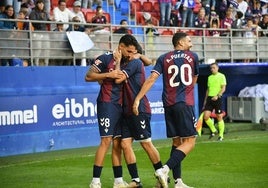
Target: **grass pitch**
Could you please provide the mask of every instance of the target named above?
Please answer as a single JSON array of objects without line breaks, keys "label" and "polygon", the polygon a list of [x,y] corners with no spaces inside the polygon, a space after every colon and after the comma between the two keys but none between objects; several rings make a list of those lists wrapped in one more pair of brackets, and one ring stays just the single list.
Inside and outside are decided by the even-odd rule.
[{"label": "grass pitch", "polygon": [[[213,140],[208,140],[208,135],[203,135],[202,137],[198,137],[195,149],[186,157],[182,164],[182,175],[185,183],[196,188],[215,188],[219,187],[226,188],[268,188],[268,132],[259,130],[245,130],[241,131],[228,132],[225,136],[225,140],[221,142],[216,141],[217,137]],[[6,188],[86,188],[91,180],[92,174],[92,168],[96,147],[75,149],[23,155],[4,157],[0,157],[0,169],[1,187]],[[146,154],[138,143],[134,143],[134,148],[137,158],[139,174],[145,188],[152,188],[156,181],[153,175],[154,171],[152,166]],[[111,164],[111,158],[110,151],[106,158],[101,178],[103,188],[108,188],[112,187],[113,181],[113,176]],[[157,140],[153,142],[158,149],[163,163],[169,158],[171,140],[167,139],[163,140]],[[123,161],[124,179],[128,182],[130,179],[127,169]],[[173,179],[169,187],[174,187]],[[172,177],[172,172],[169,176]]]}]

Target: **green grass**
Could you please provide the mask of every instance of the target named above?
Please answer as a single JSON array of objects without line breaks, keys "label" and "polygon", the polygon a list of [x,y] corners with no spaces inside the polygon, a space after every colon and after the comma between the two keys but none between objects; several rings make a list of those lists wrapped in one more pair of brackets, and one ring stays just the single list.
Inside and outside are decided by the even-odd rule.
[{"label": "green grass", "polygon": [[[230,131],[226,134],[224,142],[217,142],[216,139],[212,141],[208,140],[208,135],[203,135],[202,137],[198,137],[195,149],[186,157],[182,164],[182,174],[184,182],[197,188],[214,188],[218,187],[227,188],[264,188],[268,187],[268,132],[259,130],[247,130],[245,131]],[[8,188],[86,188],[91,180],[92,172],[92,168],[96,147],[85,148],[32,154],[4,157],[0,157],[0,167],[1,187]],[[153,187],[156,181],[153,175],[153,168],[147,156],[138,143],[134,143],[134,147],[137,158],[139,173],[145,188],[149,188]],[[111,165],[111,157],[110,151],[106,158],[101,179],[104,188],[112,187],[113,179],[113,175]],[[163,163],[168,159],[170,148],[171,140],[167,139],[163,140],[157,140],[153,142],[160,152]],[[130,179],[125,165],[123,162],[124,172],[124,179],[129,182]],[[169,187],[173,187],[173,180]]]}]

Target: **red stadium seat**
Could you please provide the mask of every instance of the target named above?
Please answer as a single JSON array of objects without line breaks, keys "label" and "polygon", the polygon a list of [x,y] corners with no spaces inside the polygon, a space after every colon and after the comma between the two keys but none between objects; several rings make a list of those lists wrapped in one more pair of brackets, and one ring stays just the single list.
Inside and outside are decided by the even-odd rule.
[{"label": "red stadium seat", "polygon": [[155,2],[153,5],[153,10],[159,12],[160,10],[160,6],[158,2]]},{"label": "red stadium seat", "polygon": [[143,11],[147,12],[151,12],[156,10],[153,10],[153,6],[152,2],[148,1],[147,2],[143,2],[142,7],[143,7]]},{"label": "red stadium seat", "polygon": [[131,5],[131,15],[135,15],[136,12],[142,11],[142,5],[140,1],[132,1],[130,5]]},{"label": "red stadium seat", "polygon": [[66,0],[66,6],[69,7],[73,7],[73,4],[75,0]]},{"label": "red stadium seat", "polygon": [[51,9],[53,10],[55,6],[56,8],[58,5],[58,0],[51,0]]},{"label": "red stadium seat", "polygon": [[167,29],[163,31],[162,31],[161,35],[173,35],[173,31],[168,29]]},{"label": "red stadium seat", "polygon": [[86,15],[85,18],[87,23],[91,23],[92,21],[93,16],[94,17],[96,13],[93,11],[88,11],[87,13],[86,11]]}]

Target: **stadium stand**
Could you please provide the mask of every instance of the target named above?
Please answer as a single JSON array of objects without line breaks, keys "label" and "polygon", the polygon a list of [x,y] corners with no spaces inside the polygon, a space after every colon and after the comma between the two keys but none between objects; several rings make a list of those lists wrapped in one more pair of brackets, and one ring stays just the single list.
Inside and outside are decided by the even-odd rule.
[{"label": "stadium stand", "polygon": [[128,0],[121,0],[120,3],[120,7],[121,15],[128,15],[129,14],[129,10],[130,4]]},{"label": "stadium stand", "polygon": [[145,1],[147,2],[143,2],[142,7],[143,7],[143,11],[148,12],[156,11],[153,9],[153,3],[149,1]]},{"label": "stadium stand", "polygon": [[130,6],[131,4],[131,14],[133,17],[136,13],[137,12],[142,11],[142,5],[140,1],[131,1]]}]

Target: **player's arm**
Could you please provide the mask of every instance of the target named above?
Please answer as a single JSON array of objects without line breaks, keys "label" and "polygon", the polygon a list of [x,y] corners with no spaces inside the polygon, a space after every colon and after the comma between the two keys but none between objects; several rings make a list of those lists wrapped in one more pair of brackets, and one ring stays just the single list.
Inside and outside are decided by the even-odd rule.
[{"label": "player's arm", "polygon": [[194,75],[193,78],[193,84],[195,85],[196,84],[198,79],[198,75]]},{"label": "player's arm", "polygon": [[102,73],[99,72],[96,67],[92,66],[91,67],[88,72],[87,72],[85,77],[85,81],[90,82],[97,81],[101,81],[105,79],[111,78],[112,79],[120,78],[122,73],[120,72],[122,71],[116,70],[108,72]]},{"label": "player's arm", "polygon": [[127,78],[126,74],[122,71],[120,72],[123,73],[119,75],[121,76],[115,79],[115,83],[119,84],[126,80],[127,80]]},{"label": "player's arm", "polygon": [[217,95],[220,99],[221,97],[225,91],[226,89],[226,85],[221,85],[221,89],[219,93]]},{"label": "player's arm", "polygon": [[140,91],[136,97],[134,101],[132,109],[133,109],[133,113],[136,115],[140,114],[139,113],[138,109],[140,102],[140,101],[144,96],[150,89],[158,78],[159,76],[160,75],[155,72],[152,72],[150,76],[147,78],[142,87]]},{"label": "player's arm", "polygon": [[208,95],[208,90],[207,88],[205,95],[204,102],[203,103],[203,107],[202,107],[204,110],[206,103],[206,102]]},{"label": "player's arm", "polygon": [[145,66],[148,66],[152,64],[152,60],[146,56],[142,54],[138,53],[137,53],[135,54],[134,54],[133,58],[137,59],[141,59],[141,60]]}]

